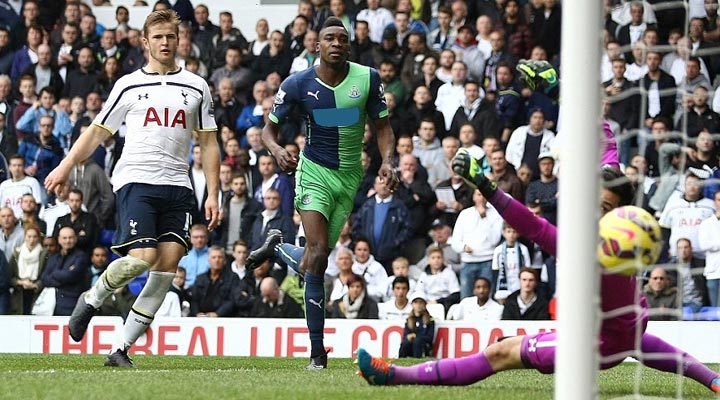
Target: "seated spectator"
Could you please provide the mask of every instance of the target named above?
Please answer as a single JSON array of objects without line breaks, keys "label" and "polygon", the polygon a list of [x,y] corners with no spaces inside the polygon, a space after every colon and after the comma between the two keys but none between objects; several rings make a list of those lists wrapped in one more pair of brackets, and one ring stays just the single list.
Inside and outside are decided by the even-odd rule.
[{"label": "seated spectator", "polygon": [[505,151],[501,149],[497,149],[488,155],[486,153],[486,160],[489,156],[489,163],[492,171],[489,175],[488,178],[495,182],[500,189],[509,194],[518,201],[523,202],[525,199],[525,194],[522,183],[516,173],[515,168],[509,165],[505,157]]},{"label": "seated spectator", "polygon": [[103,61],[102,66],[96,78],[96,82],[92,90],[99,93],[103,101],[106,101],[112,89],[117,81],[123,74],[121,68],[121,62],[117,59],[113,57],[108,57]]},{"label": "seated spectator", "polygon": [[282,237],[290,239],[295,237],[295,227],[292,218],[292,213],[287,215],[280,208],[280,204],[281,200],[279,191],[273,188],[269,188],[265,194],[263,201],[265,208],[255,220],[252,226],[250,235],[248,237],[250,248],[254,250],[260,247],[264,242],[270,229],[276,229],[282,231]]},{"label": "seated spectator", "polygon": [[69,192],[67,202],[70,207],[70,213],[57,219],[55,230],[56,234],[62,227],[70,227],[75,230],[77,237],[77,241],[76,246],[81,250],[87,254],[91,254],[92,250],[96,243],[99,232],[98,226],[94,216],[82,209],[83,197],[83,193],[78,189],[73,188]]},{"label": "seated spectator", "polygon": [[351,250],[345,247],[342,247],[337,250],[335,258],[335,262],[338,272],[336,277],[332,281],[332,288],[329,292],[329,296],[327,299],[326,304],[328,304],[328,308],[331,303],[342,298],[348,291],[348,280],[353,274],[352,268],[353,264],[353,254]]},{"label": "seated spectator", "polygon": [[424,298],[430,304],[438,303],[443,305],[446,313],[450,306],[459,302],[460,298],[460,286],[456,275],[452,270],[444,264],[443,251],[436,247],[428,249],[427,253],[428,263],[418,281],[416,292],[421,292],[425,294]]},{"label": "seated spectator", "polygon": [[545,119],[543,112],[538,109],[531,112],[529,124],[521,126],[514,130],[507,145],[506,156],[507,161],[514,166],[516,170],[523,164],[527,164],[533,171],[533,180],[540,179],[540,172],[538,164],[538,157],[541,153],[548,152],[552,149],[555,137],[554,133],[544,127]]},{"label": "seated spectator", "polygon": [[186,290],[195,284],[195,278],[209,270],[208,257],[208,234],[207,227],[202,224],[194,224],[190,230],[190,240],[192,247],[185,256],[182,257],[178,265],[184,268],[186,272],[185,286]]},{"label": "seated spectator", "polygon": [[24,239],[24,230],[11,209],[7,207],[0,207],[0,249],[5,257],[7,262],[9,262],[14,250],[21,245]]},{"label": "seated spectator", "polygon": [[412,310],[403,329],[403,336],[399,352],[399,358],[410,357],[419,358],[431,356],[434,338],[434,322],[426,308],[426,301],[423,292],[415,291],[410,299]]},{"label": "seated spectator", "polygon": [[[248,245],[245,241],[241,240],[237,240],[232,244],[231,249],[232,250],[230,254],[233,260],[231,263],[231,270],[237,275],[240,280],[243,280],[249,271],[245,268],[246,259],[249,253]],[[226,251],[227,254],[227,248]]]},{"label": "seated spectator", "polygon": [[90,47],[82,47],[78,53],[77,64],[76,68],[68,71],[62,97],[72,98],[78,96],[85,98],[92,90],[96,82],[97,73],[95,71],[93,52]]},{"label": "seated spectator", "polygon": [[251,312],[250,316],[254,318],[303,318],[304,314],[302,309],[298,303],[290,296],[281,290],[276,280],[272,277],[268,277],[263,279],[260,285],[260,297],[256,298]]},{"label": "seated spectator", "polygon": [[229,268],[225,268],[226,261],[224,249],[218,246],[212,246],[208,252],[208,256],[209,270],[198,276],[193,287],[190,288],[191,294],[191,315],[198,317],[226,317],[233,316],[235,312],[235,298],[240,285],[239,278]]},{"label": "seated spectator", "polygon": [[248,196],[247,180],[245,175],[236,172],[231,181],[232,195],[223,199],[222,210],[222,221],[218,229],[220,236],[219,245],[226,248],[226,252],[230,253],[234,252],[233,248],[238,240],[248,241],[252,232],[252,228],[256,220],[262,217],[263,206],[253,198]]},{"label": "seated spectator", "polygon": [[21,207],[23,214],[20,223],[21,221],[22,226],[34,225],[38,227],[42,233],[47,230],[47,226],[46,222],[38,217],[38,206],[33,195],[28,193],[23,195],[21,199]]},{"label": "seated spectator", "polygon": [[319,64],[320,58],[317,49],[318,35],[315,31],[309,30],[304,34],[303,43],[304,48],[301,53],[294,58],[289,73],[292,74],[305,70]]},{"label": "seated spectator", "polygon": [[59,142],[53,135],[53,127],[55,122],[52,116],[45,115],[39,118],[40,124],[40,135],[28,134],[19,146],[18,154],[24,157],[26,166],[25,171],[27,175],[34,177],[42,183],[52,170],[59,165],[63,158],[64,152]]},{"label": "seated spectator", "polygon": [[216,88],[219,88],[222,79],[231,79],[234,89],[233,93],[244,93],[249,89],[254,80],[254,74],[252,70],[241,65],[242,57],[242,53],[240,47],[230,46],[225,53],[225,64],[214,71],[209,79],[214,84]]},{"label": "seated spectator", "polygon": [[[260,154],[258,161],[258,170],[261,176],[261,180],[256,185],[254,192],[254,199],[263,204],[266,195],[271,189],[276,193],[278,202],[276,207],[280,210],[284,216],[291,218],[294,211],[294,180],[284,173],[278,173],[278,169],[274,157],[268,154]],[[287,238],[294,237],[294,234]],[[267,203],[264,208],[267,208]]]},{"label": "seated spectator", "polygon": [[708,293],[706,279],[703,274],[704,270],[704,260],[694,257],[693,252],[693,247],[689,239],[685,238],[681,238],[676,241],[676,256],[670,260],[674,265],[675,269],[670,273],[672,285],[683,289],[680,294],[683,307],[691,307],[696,314],[702,307],[711,305]]},{"label": "seated spectator", "polygon": [[365,281],[360,275],[354,274],[348,278],[348,292],[341,298],[331,303],[331,309],[330,314],[332,318],[359,319],[378,319],[378,307],[375,301],[367,295]]},{"label": "seated spectator", "polygon": [[475,295],[462,299],[453,315],[448,315],[448,319],[459,320],[463,320],[476,322],[481,321],[493,321],[501,319],[503,311],[503,306],[491,299],[492,288],[491,283],[486,277],[480,277],[475,280],[473,294]]},{"label": "seated spectator", "polygon": [[387,272],[383,265],[376,261],[374,257],[371,253],[371,249],[370,242],[363,237],[358,237],[355,242],[354,251],[355,258],[352,267],[352,272],[357,275],[361,276],[364,280],[364,289],[367,293],[368,297],[372,298],[376,302],[382,299],[385,293],[386,289]]},{"label": "seated spectator", "polygon": [[671,287],[667,272],[661,267],[656,267],[651,271],[649,281],[644,287],[643,291],[647,300],[650,314],[650,320],[678,320],[680,313],[680,302],[678,287]]},{"label": "seated spectator", "polygon": [[68,114],[63,110],[56,111],[56,96],[52,87],[46,86],[40,91],[39,100],[26,110],[17,121],[16,126],[17,129],[28,134],[32,133],[36,136],[42,134],[41,123],[42,117],[48,116],[52,118],[53,124],[50,131],[55,138],[59,140],[67,141],[66,137],[70,135],[72,127]]},{"label": "seated spectator", "polygon": [[399,257],[392,261],[392,269],[393,275],[387,277],[387,290],[383,298],[386,301],[391,300],[394,296],[393,292],[395,279],[399,277],[408,278],[408,285],[409,283],[408,293],[414,292],[417,280],[411,277],[410,276],[410,264],[406,257]]},{"label": "seated spectator", "polygon": [[439,220],[435,220],[432,225],[432,230],[430,231],[430,235],[432,242],[425,250],[426,255],[413,266],[411,268],[410,275],[418,279],[422,271],[419,266],[425,267],[428,263],[427,254],[430,249],[434,247],[440,248],[442,251],[445,264],[452,268],[455,273],[459,275],[461,264],[461,255],[453,249],[450,242],[452,235],[452,230],[451,226]]},{"label": "seated spectator", "polygon": [[53,315],[60,316],[70,316],[80,295],[89,288],[87,277],[89,262],[89,257],[76,247],[77,237],[74,230],[70,227],[63,227],[58,234],[58,242],[60,246],[60,252],[49,257],[42,278],[43,287],[54,287],[56,291],[56,302]]},{"label": "seated spectator", "polygon": [[257,76],[264,77],[273,72],[277,72],[283,79],[287,77],[293,60],[293,55],[291,51],[286,48],[284,41],[285,41],[283,33],[278,30],[274,30],[270,35],[269,44],[261,50],[259,55],[253,60],[253,71],[255,71]]},{"label": "seated spectator", "polygon": [[[12,255],[9,265],[10,285],[13,289],[10,305],[10,314],[19,315],[30,315],[34,304],[42,288],[41,279],[46,262],[47,257],[47,253],[40,244],[41,232],[36,226],[26,225],[25,230],[24,240],[20,247],[16,248]],[[4,259],[0,258],[0,263],[5,263]],[[1,271],[8,268],[0,268]]]},{"label": "seated spectator", "polygon": [[108,250],[105,246],[97,245],[92,250],[91,257],[91,261],[89,269],[89,281],[91,286],[94,286],[97,281],[102,273],[104,272],[108,265]]},{"label": "seated spectator", "polygon": [[539,280],[539,275],[536,269],[529,268],[522,268],[519,275],[521,288],[511,294],[505,299],[502,320],[550,320],[549,310],[548,312],[549,301],[536,291]]},{"label": "seated spectator", "polygon": [[408,299],[409,288],[410,282],[408,278],[403,276],[398,276],[393,279],[392,286],[392,296],[385,302],[378,304],[379,319],[384,320],[392,320],[399,321],[406,320],[409,316],[412,310],[412,306]]},{"label": "seated spectator", "polygon": [[555,160],[550,152],[542,152],[538,157],[538,166],[540,173],[540,179],[530,182],[526,190],[524,201],[527,204],[536,204],[540,206],[545,217],[549,221],[553,224],[557,224],[557,206],[558,184],[558,178],[554,175],[553,171],[555,164]]}]

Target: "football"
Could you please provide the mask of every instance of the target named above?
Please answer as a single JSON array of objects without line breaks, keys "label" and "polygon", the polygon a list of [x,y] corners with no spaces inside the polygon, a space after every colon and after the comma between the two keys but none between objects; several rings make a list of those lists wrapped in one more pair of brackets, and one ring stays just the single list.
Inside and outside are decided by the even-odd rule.
[{"label": "football", "polygon": [[611,273],[634,275],[648,266],[657,262],[662,246],[662,240],[660,227],[653,216],[641,208],[634,206],[625,206],[614,209],[599,220],[599,242],[597,250],[598,259],[601,265]]}]

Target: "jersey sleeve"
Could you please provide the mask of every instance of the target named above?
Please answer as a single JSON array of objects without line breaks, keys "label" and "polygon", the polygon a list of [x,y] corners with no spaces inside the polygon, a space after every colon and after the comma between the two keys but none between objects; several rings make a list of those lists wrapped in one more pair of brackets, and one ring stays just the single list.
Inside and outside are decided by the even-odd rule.
[{"label": "jersey sleeve", "polygon": [[116,84],[111,91],[105,104],[94,120],[93,124],[101,126],[111,134],[113,134],[119,130],[127,115],[130,103],[129,95],[127,93],[126,84]]},{"label": "jersey sleeve", "polygon": [[199,110],[198,123],[196,130],[200,132],[213,132],[217,130],[217,127],[214,114],[214,104],[209,87],[203,80],[202,85],[203,92],[201,105],[201,109]]},{"label": "jersey sleeve", "polygon": [[269,119],[278,125],[283,122],[293,110],[299,99],[298,90],[297,75],[290,75],[281,85],[277,93],[274,97],[274,101],[273,106],[269,114]]},{"label": "jersey sleeve", "polygon": [[384,95],[384,87],[380,79],[380,77],[376,69],[370,67],[370,91],[366,109],[369,116],[373,119],[380,119],[388,116],[387,104]]}]

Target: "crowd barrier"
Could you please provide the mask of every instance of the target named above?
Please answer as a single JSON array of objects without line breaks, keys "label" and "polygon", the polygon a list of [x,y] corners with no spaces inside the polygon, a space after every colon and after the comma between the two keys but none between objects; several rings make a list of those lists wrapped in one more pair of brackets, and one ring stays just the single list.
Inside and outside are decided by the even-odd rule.
[{"label": "crowd barrier", "polygon": [[[131,352],[139,354],[222,356],[297,357],[309,357],[309,341],[304,319],[202,318],[163,318],[155,321],[145,336],[140,338]],[[122,320],[116,317],[95,317],[84,339],[77,344],[67,334],[67,317],[0,316],[0,353],[108,354],[122,333]],[[503,337],[555,330],[554,321],[504,321],[473,323],[458,321],[437,322],[434,352],[437,357],[460,357],[480,351]],[[350,357],[357,347],[362,346],[374,354],[392,358],[397,356],[403,330],[402,325],[396,322],[373,320],[326,320],[325,343],[331,350],[330,357]],[[652,322],[648,325],[648,331],[681,348],[705,362],[720,362],[720,322],[695,321],[687,322]]]}]

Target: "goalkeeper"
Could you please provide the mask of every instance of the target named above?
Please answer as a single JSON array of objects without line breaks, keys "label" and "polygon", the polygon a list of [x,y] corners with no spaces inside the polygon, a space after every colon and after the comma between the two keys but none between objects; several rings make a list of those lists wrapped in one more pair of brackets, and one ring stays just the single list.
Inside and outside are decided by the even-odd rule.
[{"label": "goalkeeper", "polygon": [[[601,280],[601,307],[603,312],[618,315],[603,320],[600,331],[599,350],[603,360],[601,364],[602,369],[611,368],[621,363],[627,354],[637,350],[648,357],[638,358],[646,366],[667,372],[678,372],[701,383],[716,393],[720,393],[720,376],[690,355],[654,336],[644,332],[648,321],[647,304],[644,295],[640,292],[634,275],[604,274]],[[468,385],[486,378],[500,371],[514,369],[532,368],[542,373],[553,373],[557,334],[549,332],[509,338],[489,346],[481,353],[461,358],[432,361],[409,367],[401,367],[388,364],[381,359],[372,357],[363,349],[358,349],[357,360],[362,375],[370,384],[383,385],[414,384],[441,385]],[[472,186],[477,188],[518,233],[531,239],[552,255],[556,255],[557,228],[545,220],[535,216],[522,204],[514,200],[497,187],[482,174],[477,162],[466,151],[460,150],[453,160],[453,169]],[[601,192],[601,201],[603,214],[621,206],[631,204],[634,191],[630,183],[614,184],[623,175],[617,170],[605,169],[602,174],[605,185]],[[643,332],[639,350],[634,346],[637,329]],[[636,299],[639,299],[640,312],[635,311]],[[628,312],[618,311],[628,307]]]}]

